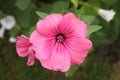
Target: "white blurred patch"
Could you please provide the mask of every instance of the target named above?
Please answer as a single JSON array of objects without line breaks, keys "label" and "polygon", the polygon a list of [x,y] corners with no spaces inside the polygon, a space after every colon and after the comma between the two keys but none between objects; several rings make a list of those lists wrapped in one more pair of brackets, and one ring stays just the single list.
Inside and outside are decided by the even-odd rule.
[{"label": "white blurred patch", "polygon": [[108,10],[100,9],[99,8],[98,13],[102,18],[108,22],[110,22],[114,17],[116,13],[116,12],[111,9],[112,10]]},{"label": "white blurred patch", "polygon": [[10,15],[7,15],[7,16],[3,18],[0,20],[1,26],[8,30],[12,29],[15,25],[16,21],[14,17]]},{"label": "white blurred patch", "polygon": [[16,22],[15,18],[13,17],[15,16],[9,15],[5,16],[4,18],[0,19],[1,28],[0,29],[0,38],[4,38],[5,29],[6,30],[10,30],[15,26]]},{"label": "white blurred patch", "polygon": [[10,43],[15,43],[16,42],[16,38],[14,37],[10,37],[9,40]]},{"label": "white blurred patch", "polygon": [[5,28],[3,27],[1,27],[0,32],[0,38],[4,38]]}]

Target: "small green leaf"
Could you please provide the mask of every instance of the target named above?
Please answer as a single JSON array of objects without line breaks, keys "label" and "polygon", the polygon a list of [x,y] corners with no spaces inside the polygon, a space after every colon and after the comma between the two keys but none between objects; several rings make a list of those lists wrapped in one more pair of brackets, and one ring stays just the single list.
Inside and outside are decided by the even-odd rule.
[{"label": "small green leaf", "polygon": [[33,27],[30,27],[28,34],[30,35],[36,28],[36,26],[31,26]]},{"label": "small green leaf", "polygon": [[82,19],[84,21],[88,24],[86,25],[89,25],[95,20],[95,16],[88,15],[84,15]]},{"label": "small green leaf", "polygon": [[92,33],[97,31],[101,29],[103,27],[99,25],[91,25],[89,26],[88,27],[88,35],[89,37]]},{"label": "small green leaf", "polygon": [[67,9],[68,9],[69,5],[68,1],[56,1],[53,5],[53,12],[61,12]]},{"label": "small green leaf", "polygon": [[78,0],[71,0],[71,1],[76,8],[78,7]]},{"label": "small green leaf", "polygon": [[28,6],[29,5],[31,0],[17,0],[16,5],[16,6],[22,10],[25,10]]},{"label": "small green leaf", "polygon": [[16,37],[19,33],[20,34],[21,29],[19,25],[17,24],[18,25],[14,25],[16,26],[9,31],[10,36]]},{"label": "small green leaf", "polygon": [[49,3],[42,3],[41,1],[40,5],[41,5],[39,9],[37,10],[45,13],[51,13],[53,9],[53,5]]},{"label": "small green leaf", "polygon": [[71,76],[79,69],[79,66],[78,65],[74,65],[70,67],[72,68],[68,69],[70,70],[66,72],[65,75],[66,77]]},{"label": "small green leaf", "polygon": [[39,11],[36,11],[36,13],[39,17],[43,19],[44,18],[49,14]]},{"label": "small green leaf", "polygon": [[25,11],[18,10],[17,9],[15,13],[17,21],[20,26],[24,28],[28,28],[33,25],[35,24],[38,19],[38,17],[35,13],[36,9],[36,6],[34,5],[32,5],[28,7]]}]

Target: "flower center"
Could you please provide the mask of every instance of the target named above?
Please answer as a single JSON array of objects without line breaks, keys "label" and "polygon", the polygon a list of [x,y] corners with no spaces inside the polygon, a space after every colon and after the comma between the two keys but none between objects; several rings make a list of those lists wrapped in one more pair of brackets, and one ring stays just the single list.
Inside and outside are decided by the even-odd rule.
[{"label": "flower center", "polygon": [[57,35],[56,36],[56,41],[59,42],[64,42],[65,38],[63,34],[59,34]]}]

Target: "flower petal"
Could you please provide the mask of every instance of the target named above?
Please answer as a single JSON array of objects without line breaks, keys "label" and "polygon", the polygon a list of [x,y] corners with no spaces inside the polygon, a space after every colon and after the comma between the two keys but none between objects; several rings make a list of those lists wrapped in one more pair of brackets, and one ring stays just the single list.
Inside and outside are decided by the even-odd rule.
[{"label": "flower petal", "polygon": [[27,66],[31,66],[34,65],[35,59],[35,52],[33,50],[29,53],[28,57]]},{"label": "flower petal", "polygon": [[50,55],[50,54],[54,47],[55,41],[54,37],[53,39],[51,38],[46,38],[42,36],[36,31],[35,31],[31,34],[30,38],[30,42],[31,42],[33,46],[33,50],[37,51],[36,52],[35,57],[36,55],[36,58],[40,59],[38,60],[43,60],[47,59]]},{"label": "flower petal", "polygon": [[58,25],[62,19],[64,17],[60,14],[52,14],[48,16],[43,20],[41,20],[37,22],[37,30],[39,33],[40,34],[43,36],[49,37],[52,36],[56,35],[58,32]]},{"label": "flower petal", "polygon": [[55,48],[54,46],[53,52],[50,58],[45,61],[41,61],[42,66],[43,66],[48,69],[52,69],[52,70],[64,72],[68,71],[68,70],[70,67],[70,59],[69,54],[65,47],[64,46],[64,45],[57,43],[56,42]]},{"label": "flower petal", "polygon": [[70,38],[68,39],[67,39],[65,44],[68,50],[70,55],[72,65],[73,64],[81,64],[84,60],[87,55],[88,51],[92,48],[92,42],[90,40],[79,38]]},{"label": "flower petal", "polygon": [[29,53],[29,47],[31,46],[31,42],[30,44],[28,37],[27,39],[24,35],[19,36],[17,37],[16,46],[16,50],[18,54],[20,57],[24,57],[28,55]]},{"label": "flower petal", "polygon": [[42,66],[47,69],[52,70],[53,70],[52,67],[52,65],[50,63],[50,58],[45,59],[47,60],[39,60]]},{"label": "flower petal", "polygon": [[59,28],[60,32],[66,35],[66,37],[71,37],[72,35],[72,37],[76,36],[85,38],[86,37],[88,32],[87,33],[87,28],[85,23],[81,20],[76,18],[74,14],[73,13],[69,13],[65,15],[62,20],[60,24],[59,23]]}]

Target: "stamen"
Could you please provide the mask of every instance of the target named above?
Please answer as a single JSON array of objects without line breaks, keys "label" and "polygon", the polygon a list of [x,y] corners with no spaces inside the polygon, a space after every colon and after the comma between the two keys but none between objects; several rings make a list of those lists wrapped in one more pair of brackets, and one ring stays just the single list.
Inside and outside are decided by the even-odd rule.
[{"label": "stamen", "polygon": [[62,42],[66,39],[65,38],[63,34],[58,34],[56,37],[57,42]]}]

